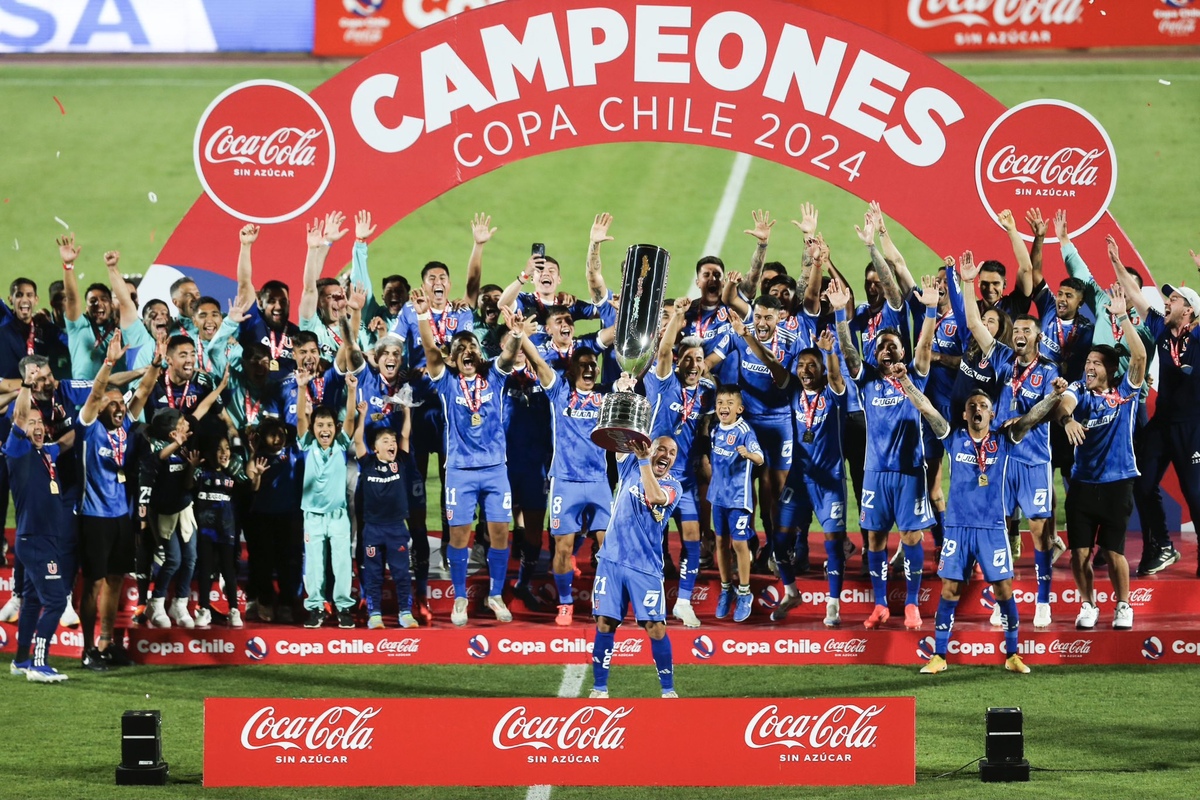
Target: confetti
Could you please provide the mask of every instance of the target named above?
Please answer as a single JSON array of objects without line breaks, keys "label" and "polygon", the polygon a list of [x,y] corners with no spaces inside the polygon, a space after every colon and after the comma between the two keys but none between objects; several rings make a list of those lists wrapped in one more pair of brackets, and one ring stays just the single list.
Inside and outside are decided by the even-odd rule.
[{"label": "confetti", "polygon": [[1163,79],[1159,79],[1158,82],[1162,85],[1166,86],[1170,86],[1171,85],[1171,81]]},{"label": "confetti", "polygon": [[66,115],[66,111],[63,105],[59,99],[54,95],[53,100],[58,106],[62,115]]},{"label": "confetti", "polygon": [[1102,10],[1100,12],[1101,16],[1106,16],[1106,11]]},{"label": "confetti", "polygon": [[56,151],[56,158],[59,158],[61,154],[61,151]]},{"label": "confetti", "polygon": [[14,239],[14,248],[12,248],[16,251],[19,251],[19,243],[17,239]]},{"label": "confetti", "polygon": [[155,240],[155,237],[156,229],[152,229],[150,233],[150,243],[153,244]]},{"label": "confetti", "polygon": [[71,228],[64,220],[55,215],[54,220],[68,230]]},{"label": "confetti", "polygon": [[148,699],[150,698],[150,694],[147,693],[145,696],[147,700]]},{"label": "confetti", "polygon": [[152,191],[148,193],[148,198],[151,203],[158,203],[158,198],[156,194]]}]

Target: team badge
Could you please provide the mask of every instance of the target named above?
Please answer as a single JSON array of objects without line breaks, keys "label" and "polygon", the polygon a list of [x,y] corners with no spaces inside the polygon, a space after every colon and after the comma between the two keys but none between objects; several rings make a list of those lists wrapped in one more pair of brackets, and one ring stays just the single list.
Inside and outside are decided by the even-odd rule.
[{"label": "team badge", "polygon": [[736,440],[736,434],[728,434],[726,437],[726,443],[729,445],[733,445]]},{"label": "team badge", "polygon": [[393,474],[398,472],[398,464],[395,462],[391,462],[389,465],[390,470]]},{"label": "team badge", "polygon": [[446,320],[446,327],[451,330],[456,329],[458,324],[458,318],[451,317]]},{"label": "team badge", "polygon": [[957,329],[957,325],[954,323],[947,323],[945,326],[945,335],[949,337],[955,336]]},{"label": "team badge", "polygon": [[1032,386],[1036,388],[1042,385],[1043,377],[1040,373],[1032,375],[1030,381]]},{"label": "team badge", "polygon": [[369,558],[374,558],[376,554],[376,546],[366,546],[366,556]]},{"label": "team badge", "polygon": [[58,572],[58,564],[54,561],[50,561],[47,565],[47,571],[49,575],[56,575]]}]

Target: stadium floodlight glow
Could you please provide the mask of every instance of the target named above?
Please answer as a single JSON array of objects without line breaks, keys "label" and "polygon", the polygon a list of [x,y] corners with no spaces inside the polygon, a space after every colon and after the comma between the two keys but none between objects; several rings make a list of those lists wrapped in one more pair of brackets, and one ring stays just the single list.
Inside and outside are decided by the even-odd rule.
[{"label": "stadium floodlight glow", "polygon": [[122,714],[121,764],[116,768],[116,785],[166,785],[169,773],[169,765],[162,760],[161,737],[161,714],[159,710],[131,711]]},{"label": "stadium floodlight glow", "polygon": [[1024,757],[1023,714],[1020,708],[988,707],[986,714],[986,729],[985,756],[980,765],[980,776],[982,782],[1026,782],[1030,780],[1030,764]]}]

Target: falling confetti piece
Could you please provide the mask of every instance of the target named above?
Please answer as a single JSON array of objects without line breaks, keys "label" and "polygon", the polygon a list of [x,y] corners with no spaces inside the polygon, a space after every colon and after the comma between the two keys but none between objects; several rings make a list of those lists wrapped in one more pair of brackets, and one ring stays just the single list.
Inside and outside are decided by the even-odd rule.
[{"label": "falling confetti piece", "polygon": [[153,244],[155,240],[155,237],[156,229],[153,229],[150,234],[150,243]]},{"label": "falling confetti piece", "polygon": [[70,229],[70,226],[63,220],[59,217],[55,215],[54,220],[68,230]]},{"label": "falling confetti piece", "polygon": [[61,154],[61,151],[56,151],[56,158],[59,158]]},{"label": "falling confetti piece", "polygon": [[14,250],[19,251],[19,243],[17,239],[14,239]]},{"label": "falling confetti piece", "polygon": [[1100,12],[1101,16],[1106,16],[1106,11],[1102,10]]},{"label": "falling confetti piece", "polygon": [[1158,82],[1162,85],[1166,86],[1170,86],[1171,85],[1171,81],[1163,79],[1159,79]]},{"label": "falling confetti piece", "polygon": [[153,192],[148,192],[148,198],[151,203],[157,203],[158,199],[157,195]]},{"label": "falling confetti piece", "polygon": [[150,694],[146,694],[145,696],[147,700],[148,699],[150,698]]},{"label": "falling confetti piece", "polygon": [[59,99],[55,95],[53,98],[55,102],[58,106],[62,115],[66,115],[66,111],[63,105]]}]

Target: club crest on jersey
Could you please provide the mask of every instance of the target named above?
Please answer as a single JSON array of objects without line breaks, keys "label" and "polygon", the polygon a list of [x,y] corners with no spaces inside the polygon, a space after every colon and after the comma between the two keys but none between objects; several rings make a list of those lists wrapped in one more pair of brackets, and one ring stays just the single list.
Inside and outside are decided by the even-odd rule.
[{"label": "club crest on jersey", "polygon": [[729,317],[726,308],[722,306],[718,310],[716,315],[717,319],[723,321],[727,321]]},{"label": "club crest on jersey", "polygon": [[733,445],[736,440],[736,434],[728,434],[726,437],[726,444]]},{"label": "club crest on jersey", "polygon": [[389,468],[392,473],[398,473],[398,464],[395,462],[390,462]]},{"label": "club crest on jersey", "polygon": [[998,449],[998,441],[994,438],[990,438],[984,446],[985,450],[990,453],[995,453]]},{"label": "club crest on jersey", "polygon": [[366,556],[369,558],[374,558],[376,554],[376,546],[366,546]]},{"label": "club crest on jersey", "polygon": [[817,410],[824,410],[826,407],[826,400],[824,396],[820,396],[817,401]]},{"label": "club crest on jersey", "polygon": [[458,319],[455,317],[450,317],[446,319],[446,327],[450,330],[455,330],[458,325]]},{"label": "club crest on jersey", "polygon": [[50,561],[47,565],[47,573],[50,575],[56,575],[58,572],[58,564],[54,561]]},{"label": "club crest on jersey", "polygon": [[1032,375],[1030,381],[1032,386],[1036,388],[1042,385],[1043,377],[1040,373]]}]

